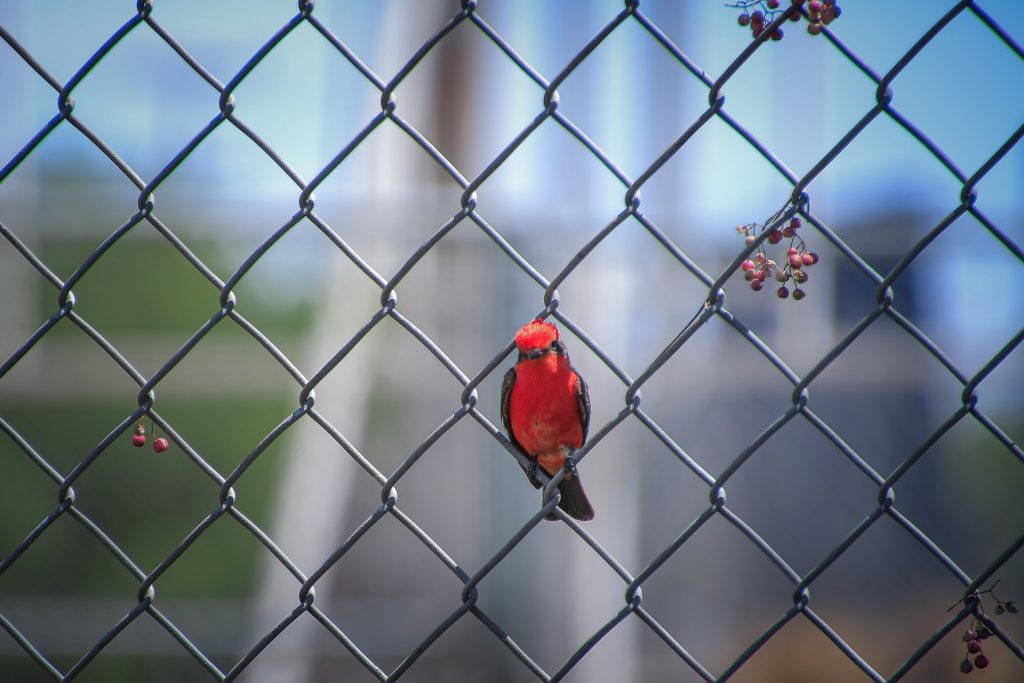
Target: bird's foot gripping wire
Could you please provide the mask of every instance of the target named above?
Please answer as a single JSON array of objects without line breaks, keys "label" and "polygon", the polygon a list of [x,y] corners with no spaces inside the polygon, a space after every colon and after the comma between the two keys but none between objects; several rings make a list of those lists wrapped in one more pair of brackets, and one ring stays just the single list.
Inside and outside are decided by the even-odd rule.
[{"label": "bird's foot gripping wire", "polygon": [[574,476],[578,476],[578,472],[575,460],[571,452],[566,457],[563,466],[563,468],[567,474],[567,478],[570,475]]},{"label": "bird's foot gripping wire", "polygon": [[541,482],[537,479],[538,463],[538,459],[532,458],[526,471],[528,478],[535,487],[539,489],[542,485]]}]

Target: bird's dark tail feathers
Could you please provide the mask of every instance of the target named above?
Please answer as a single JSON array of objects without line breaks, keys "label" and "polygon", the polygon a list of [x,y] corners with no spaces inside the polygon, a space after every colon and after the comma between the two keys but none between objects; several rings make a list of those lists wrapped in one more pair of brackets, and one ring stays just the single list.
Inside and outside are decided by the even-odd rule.
[{"label": "bird's dark tail feathers", "polygon": [[[570,475],[559,483],[558,488],[561,495],[558,506],[571,516],[580,521],[588,521],[594,518],[594,510],[582,486],[579,475]],[[557,519],[556,515],[550,514],[545,519]]]}]

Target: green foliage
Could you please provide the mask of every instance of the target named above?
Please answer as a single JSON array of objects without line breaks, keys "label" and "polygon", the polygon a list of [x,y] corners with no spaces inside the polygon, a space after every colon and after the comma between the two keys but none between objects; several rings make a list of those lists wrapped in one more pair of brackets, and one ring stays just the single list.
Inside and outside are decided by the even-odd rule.
[{"label": "green foliage", "polygon": [[[149,447],[133,448],[128,432],[104,450],[75,483],[76,506],[94,521],[148,573],[200,522],[219,507],[219,485],[196,467],[176,445],[159,456]],[[0,583],[0,594],[133,595],[138,583],[86,528],[65,513],[14,563]],[[186,404],[161,403],[160,409],[175,416],[174,424],[210,465],[226,478],[256,442],[291,411],[287,401],[281,396],[228,402],[197,397]],[[66,476],[130,410],[131,406],[93,401],[36,402],[0,399],[0,415],[28,439],[37,452]],[[207,533],[217,541],[200,538],[179,561],[182,567],[202,567],[202,572],[168,570],[167,581],[180,596],[251,594],[262,549],[236,521],[225,515]],[[0,447],[5,475],[0,482],[0,545],[6,555],[58,506],[57,485],[7,438],[0,435]],[[270,492],[279,462],[270,467],[252,468],[235,486],[241,509],[250,517],[265,523]]]}]

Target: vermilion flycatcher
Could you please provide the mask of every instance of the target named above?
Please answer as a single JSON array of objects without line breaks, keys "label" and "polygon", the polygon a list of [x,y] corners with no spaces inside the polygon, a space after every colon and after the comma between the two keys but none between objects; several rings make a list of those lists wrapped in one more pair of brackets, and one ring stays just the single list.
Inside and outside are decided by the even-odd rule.
[{"label": "vermilion flycatcher", "polygon": [[[555,324],[536,319],[522,327],[514,338],[519,352],[518,361],[505,375],[501,391],[501,417],[512,443],[532,461],[527,475],[536,488],[542,485],[535,477],[537,464],[552,476],[565,467],[569,455],[584,444],[589,426],[590,404],[587,386],[572,366]],[[584,521],[594,518],[594,511],[582,487],[574,461],[570,458],[568,471],[558,487],[560,494],[559,507],[574,518]]]}]

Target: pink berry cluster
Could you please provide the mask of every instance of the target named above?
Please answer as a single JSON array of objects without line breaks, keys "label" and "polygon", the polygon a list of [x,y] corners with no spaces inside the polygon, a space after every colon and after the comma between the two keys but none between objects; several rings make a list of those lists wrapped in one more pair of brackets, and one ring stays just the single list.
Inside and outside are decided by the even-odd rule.
[{"label": "pink berry cluster", "polygon": [[[965,674],[971,673],[975,668],[982,669],[986,668],[990,662],[988,658],[982,651],[981,641],[988,638],[992,635],[989,629],[974,619],[970,628],[966,630],[963,636],[963,641],[965,645],[965,656],[960,665],[960,671]],[[973,664],[971,659],[973,655]]]},{"label": "pink berry cluster", "polygon": [[[745,280],[749,282],[752,290],[759,291],[763,288],[766,280],[771,276],[782,285],[775,292],[780,299],[788,298],[791,294],[787,284],[792,281],[795,285],[792,294],[794,300],[801,300],[806,296],[806,292],[798,286],[808,282],[807,268],[818,263],[819,257],[816,253],[808,251],[804,241],[797,233],[802,224],[799,217],[794,216],[783,228],[773,228],[765,241],[771,245],[777,245],[785,239],[790,240],[786,256],[781,265],[774,260],[769,258],[763,242],[759,244],[757,253],[742,263]],[[745,236],[746,244],[751,245],[756,241],[757,235],[765,229],[763,225],[756,223],[737,226],[737,232]]]},{"label": "pink berry cluster", "polygon": [[[752,35],[755,39],[763,33],[767,25],[774,21],[780,10],[781,0],[738,0],[733,3],[727,3],[726,7],[738,9],[742,11],[737,20],[740,26],[750,28]],[[808,32],[815,36],[820,33],[823,25],[827,25],[840,16],[841,10],[836,0],[811,0],[807,4],[807,12],[809,20]],[[783,39],[783,30],[777,27],[768,38],[777,41]],[[797,13],[790,16],[790,20],[795,22],[801,20],[801,15]],[[794,4],[803,5],[806,0],[791,0]]]},{"label": "pink berry cluster", "polygon": [[[750,28],[753,38],[757,38],[764,30],[766,25],[774,20],[776,15],[780,10],[780,0],[740,0],[736,2],[725,6],[741,9],[741,13],[737,20],[740,26]],[[783,32],[779,27],[769,37],[773,40],[782,40]],[[795,20],[799,19],[799,15],[794,15]]]},{"label": "pink berry cluster", "polygon": [[[141,419],[136,424],[134,430],[134,434],[132,438],[132,445],[139,448],[143,447],[147,443],[146,431]],[[165,451],[169,448],[169,440],[163,437],[160,437],[153,440],[152,447],[156,453],[161,453]]]},{"label": "pink berry cluster", "polygon": [[809,21],[807,29],[810,34],[815,35],[819,34],[822,30],[823,25],[827,25],[840,16],[842,11],[838,4],[835,0],[810,0],[807,4],[807,10]]},{"label": "pink berry cluster", "polygon": [[[976,591],[974,595],[978,600],[970,625],[961,637],[965,647],[965,655],[960,664],[960,671],[965,674],[971,673],[975,669],[986,669],[989,665],[991,660],[983,653],[982,641],[987,639],[993,635],[991,630],[985,625],[981,618],[985,613],[984,606],[980,599],[982,594],[990,594],[997,603],[994,611],[997,616],[1006,613],[1017,613],[1018,609],[1011,600],[1004,602],[995,597],[993,590],[998,581],[990,588],[984,591]],[[950,608],[955,608],[959,602]]]}]

